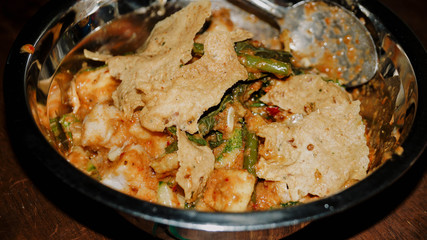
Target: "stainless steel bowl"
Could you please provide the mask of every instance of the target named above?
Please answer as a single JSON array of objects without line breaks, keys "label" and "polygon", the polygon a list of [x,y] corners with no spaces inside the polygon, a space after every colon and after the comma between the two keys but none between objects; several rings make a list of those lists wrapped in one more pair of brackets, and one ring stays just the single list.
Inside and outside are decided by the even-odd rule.
[{"label": "stainless steel bowl", "polygon": [[[61,180],[84,195],[118,211],[130,221],[143,229],[160,237],[211,238],[259,238],[268,236],[276,238],[283,237],[303,227],[312,221],[347,210],[375,195],[388,187],[405,173],[415,162],[427,146],[427,100],[423,93],[427,93],[427,53],[410,30],[394,15],[376,1],[360,0],[337,1],[364,20],[377,46],[379,59],[379,69],[374,79],[366,85],[354,90],[362,102],[362,112],[371,132],[370,145],[376,149],[376,154],[368,177],[348,189],[323,199],[302,205],[277,210],[241,213],[209,213],[169,208],[139,200],[111,189],[87,176],[70,164],[53,148],[40,124],[36,105],[46,103],[46,92],[56,72],[66,69],[74,72],[83,60],[82,48],[98,51],[108,50],[116,54],[130,51],[146,38],[155,22],[185,5],[188,1],[168,1],[166,5],[166,15],[155,15],[161,8],[157,1],[117,0],[50,1],[24,28],[14,43],[6,65],[4,83],[7,124],[12,143],[16,150],[36,159]],[[263,31],[274,31],[267,16],[260,13],[259,17],[266,21],[262,25]],[[36,48],[33,54],[23,53],[19,49],[26,44],[31,44]],[[400,155],[390,155],[399,144],[405,151]],[[240,10],[241,1],[233,0],[227,5]],[[117,25],[126,26],[126,31],[117,31]],[[215,7],[224,1],[213,1]],[[251,13],[258,14],[257,9],[249,9]],[[285,7],[290,2],[280,1]],[[138,33],[136,38],[129,38],[134,33]],[[137,9],[137,14],[127,15]]]}]

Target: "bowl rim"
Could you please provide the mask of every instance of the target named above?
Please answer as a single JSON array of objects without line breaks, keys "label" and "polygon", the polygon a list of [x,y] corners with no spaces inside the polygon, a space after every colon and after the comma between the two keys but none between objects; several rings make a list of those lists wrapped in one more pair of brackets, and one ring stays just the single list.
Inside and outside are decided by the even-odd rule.
[{"label": "bowl rim", "polygon": [[[293,225],[318,219],[350,208],[370,198],[387,188],[404,174],[416,161],[427,146],[427,100],[425,95],[419,94],[416,115],[410,132],[402,145],[405,150],[401,156],[396,155],[373,173],[353,186],[331,196],[305,204],[287,208],[268,211],[236,213],[215,213],[171,208],[143,201],[124,194],[105,186],[78,170],[66,161],[52,161],[64,158],[54,150],[41,133],[34,121],[28,105],[27,88],[28,70],[35,59],[35,55],[19,53],[21,46],[25,44],[37,45],[44,34],[60,17],[54,12],[66,12],[76,2],[71,0],[63,1],[51,1],[43,7],[24,27],[16,39],[11,49],[6,63],[3,80],[6,120],[6,124],[10,139],[15,151],[30,151],[34,157],[43,164],[61,180],[84,195],[121,212],[143,219],[163,224],[186,228],[210,231],[239,231],[268,229]],[[409,28],[393,13],[378,1],[361,0],[359,3],[381,20],[383,25],[393,33],[396,40],[403,48],[411,62],[417,79],[419,93],[427,92],[427,52]]]}]

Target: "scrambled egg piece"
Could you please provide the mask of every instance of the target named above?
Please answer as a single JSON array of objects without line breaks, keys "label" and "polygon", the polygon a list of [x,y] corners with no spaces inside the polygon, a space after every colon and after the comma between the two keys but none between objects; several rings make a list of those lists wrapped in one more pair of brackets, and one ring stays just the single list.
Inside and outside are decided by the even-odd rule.
[{"label": "scrambled egg piece", "polygon": [[124,152],[116,162],[115,160],[105,172],[101,181],[102,183],[115,189],[129,194],[147,201],[154,202],[157,200],[157,195],[158,181],[155,175],[151,170],[149,166],[149,157],[142,146],[138,145],[130,145],[126,147]]},{"label": "scrambled egg piece", "polygon": [[77,104],[73,104],[73,111],[77,112],[79,110],[85,114],[92,109],[95,104],[100,103],[105,103],[107,104],[112,102],[112,94],[116,89],[120,82],[116,80],[110,75],[107,67],[103,67],[94,70],[82,71],[80,72],[71,83],[76,85],[72,88],[75,92],[73,99],[79,100]]},{"label": "scrambled egg piece", "polygon": [[122,132],[127,130],[119,127],[123,123],[122,112],[113,106],[110,106],[106,104],[98,104],[93,107],[91,112],[87,115],[83,121],[82,132],[82,146],[91,147],[97,149],[106,147],[110,148],[114,146],[121,146],[126,140],[127,134]]}]

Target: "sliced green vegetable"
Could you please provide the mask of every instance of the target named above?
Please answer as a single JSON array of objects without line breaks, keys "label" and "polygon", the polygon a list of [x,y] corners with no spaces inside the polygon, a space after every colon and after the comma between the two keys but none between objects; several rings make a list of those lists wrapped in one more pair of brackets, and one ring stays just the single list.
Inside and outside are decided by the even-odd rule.
[{"label": "sliced green vegetable", "polygon": [[215,117],[218,113],[222,112],[225,108],[226,104],[233,101],[233,99],[231,95],[227,94],[223,98],[221,102],[217,108],[209,113],[203,117],[199,119],[198,123],[199,133],[203,136],[207,135],[213,128],[215,124]]},{"label": "sliced green vegetable", "polygon": [[177,141],[173,141],[172,143],[168,145],[165,149],[165,153],[167,154],[175,152],[178,150],[178,143]]},{"label": "sliced green vegetable", "polygon": [[59,120],[59,122],[68,140],[71,145],[73,144],[73,139],[71,129],[71,125],[80,121],[73,113],[63,114],[62,116]]},{"label": "sliced green vegetable", "polygon": [[107,67],[107,66],[105,63],[104,65],[93,67],[86,68],[81,71],[82,72],[84,72],[95,71],[105,67]]},{"label": "sliced green vegetable", "polygon": [[95,171],[96,169],[96,167],[90,162],[89,162],[86,170],[89,172]]},{"label": "sliced green vegetable", "polygon": [[194,142],[199,145],[201,146],[205,146],[207,145],[207,141],[203,138],[195,136],[197,135],[191,135],[193,134],[186,133],[187,137],[190,141]]},{"label": "sliced green vegetable", "polygon": [[296,201],[288,201],[290,202],[282,203],[279,205],[284,208],[284,207],[288,207],[293,206],[300,204],[300,202]]},{"label": "sliced green vegetable", "polygon": [[244,53],[257,56],[259,57],[278,60],[278,61],[290,63],[292,56],[290,52],[279,50],[274,50],[262,47],[256,47],[251,44],[250,41],[241,41],[243,42],[239,42],[235,43],[235,51],[238,53]]},{"label": "sliced green vegetable", "polygon": [[195,43],[194,42],[192,51],[194,55],[201,57],[204,53],[204,45],[199,43]]},{"label": "sliced green vegetable", "polygon": [[194,209],[196,205],[194,204],[196,203],[191,203],[185,202],[184,207],[184,209]]},{"label": "sliced green vegetable", "polygon": [[327,82],[331,82],[334,83],[340,87],[344,88],[346,86],[344,86],[340,83],[338,79],[334,79],[322,77],[322,81],[323,80]]},{"label": "sliced green vegetable", "polygon": [[176,126],[170,126],[172,127],[168,127],[167,130],[167,131],[173,135],[174,136],[176,136],[176,132],[177,132]]},{"label": "sliced green vegetable", "polygon": [[58,137],[61,133],[62,129],[59,122],[59,117],[55,117],[57,118],[51,118],[50,121],[50,126],[51,130],[55,137]]},{"label": "sliced green vegetable", "polygon": [[55,141],[57,142],[60,149],[64,151],[66,151],[69,149],[70,145],[70,144],[66,135],[60,123],[60,118],[58,117],[56,117],[49,120],[50,122],[50,127],[52,132],[54,136]]},{"label": "sliced green vegetable", "polygon": [[258,138],[255,133],[250,131],[245,127],[244,128],[244,141],[245,139],[244,157],[243,168],[247,170],[251,174],[256,176],[256,173],[255,166],[258,160],[258,147],[259,141],[258,143]]},{"label": "sliced green vegetable", "polygon": [[244,83],[237,84],[237,85],[233,87],[231,95],[233,100],[239,99],[239,96],[241,96],[245,93],[247,89],[250,84],[246,82],[242,82]]},{"label": "sliced green vegetable", "polygon": [[290,63],[284,62],[279,61],[274,59],[269,59],[257,56],[246,54],[238,54],[238,58],[240,62],[240,63],[246,67],[255,69],[259,70],[263,72],[267,72],[271,73],[285,77],[290,75],[292,72],[292,67]]},{"label": "sliced green vegetable", "polygon": [[[239,99],[239,100],[242,104],[244,106],[247,108],[256,107],[262,107],[266,105],[266,104],[261,101],[260,98],[266,94],[265,89],[266,87],[270,85],[270,78],[264,78],[249,84],[244,93]],[[249,86],[252,84],[259,84],[259,81],[263,82],[260,88],[253,88]]]},{"label": "sliced green vegetable", "polygon": [[86,170],[90,175],[92,177],[98,180],[101,180],[101,177],[99,173],[97,168],[96,167],[92,162],[93,161],[89,161],[87,164]]},{"label": "sliced green vegetable", "polygon": [[260,101],[259,102],[255,102],[248,106],[253,107],[262,107],[266,106],[266,104]]},{"label": "sliced green vegetable", "polygon": [[234,150],[235,149],[241,148],[243,146],[243,142],[242,129],[238,128],[235,128],[234,130],[231,138],[227,140],[226,144],[223,150],[219,155],[216,160],[219,161],[223,158],[225,153],[228,153]]},{"label": "sliced green vegetable", "polygon": [[166,146],[165,149],[165,153],[168,154],[175,152],[178,150],[177,135],[176,137],[177,130],[176,126],[170,126],[172,127],[167,127],[166,130],[167,132],[165,133],[169,133],[173,137],[173,141]]},{"label": "sliced green vegetable", "polygon": [[233,132],[233,134],[231,138],[226,142],[226,145],[224,150],[225,152],[229,152],[237,148],[243,147],[242,146],[242,140],[243,142],[242,133],[242,129],[238,128],[236,128]]},{"label": "sliced green vegetable", "polygon": [[222,133],[218,131],[215,131],[211,134],[214,136],[214,140],[212,140],[208,141],[209,145],[210,148],[212,149],[217,147],[224,143],[226,141],[223,139],[223,135]]}]

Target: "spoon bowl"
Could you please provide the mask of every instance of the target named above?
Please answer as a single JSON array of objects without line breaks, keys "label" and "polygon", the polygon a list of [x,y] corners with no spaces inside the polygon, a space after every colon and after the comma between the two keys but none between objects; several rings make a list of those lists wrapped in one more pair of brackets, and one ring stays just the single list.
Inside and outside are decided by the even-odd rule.
[{"label": "spoon bowl", "polygon": [[346,87],[356,87],[361,85],[373,78],[377,71],[378,65],[378,56],[374,42],[369,32],[362,22],[352,12],[337,4],[320,1],[307,1],[300,2],[288,7],[279,6],[268,0],[247,0],[264,11],[265,11],[276,19],[280,32],[284,31],[291,40],[289,44],[290,49],[297,62],[303,63],[303,67],[314,67],[334,78],[341,79]]}]

